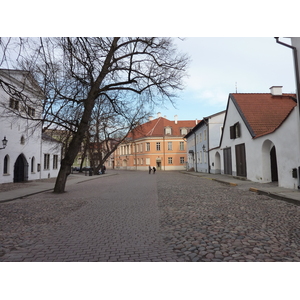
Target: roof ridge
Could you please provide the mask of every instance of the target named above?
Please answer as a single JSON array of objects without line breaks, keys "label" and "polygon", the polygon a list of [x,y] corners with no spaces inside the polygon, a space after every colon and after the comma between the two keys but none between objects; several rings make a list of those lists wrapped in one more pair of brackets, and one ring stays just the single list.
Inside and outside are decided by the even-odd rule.
[{"label": "roof ridge", "polygon": [[151,135],[152,135],[153,132],[161,118],[161,116],[157,121],[153,128],[146,134],[146,136]]}]

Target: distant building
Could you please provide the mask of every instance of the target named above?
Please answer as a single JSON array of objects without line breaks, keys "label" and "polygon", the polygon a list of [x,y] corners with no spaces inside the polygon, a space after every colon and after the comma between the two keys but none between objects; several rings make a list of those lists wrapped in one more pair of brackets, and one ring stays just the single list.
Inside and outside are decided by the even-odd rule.
[{"label": "distant building", "polygon": [[196,172],[213,173],[221,173],[220,161],[216,150],[219,146],[225,114],[225,111],[223,111],[204,118],[184,137],[187,141],[188,169]]},{"label": "distant building", "polygon": [[156,119],[150,118],[148,122],[138,126],[128,134],[127,138],[120,144],[115,152],[114,160],[116,168],[132,170],[148,170],[149,167],[155,167],[159,170],[185,170],[187,161],[186,144],[184,137],[198,122],[190,120],[186,121],[179,121],[176,115],[174,121],[171,121],[162,116],[159,112]]}]

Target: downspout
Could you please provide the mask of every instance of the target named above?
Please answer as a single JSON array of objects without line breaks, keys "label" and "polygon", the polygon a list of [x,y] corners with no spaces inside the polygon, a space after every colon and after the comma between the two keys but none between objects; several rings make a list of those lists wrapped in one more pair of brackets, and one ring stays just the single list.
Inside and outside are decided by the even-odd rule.
[{"label": "downspout", "polygon": [[197,133],[193,132],[194,134],[195,148],[195,164],[196,170],[194,171],[198,172],[197,169],[197,154],[196,139],[196,134]]},{"label": "downspout", "polygon": [[[291,45],[279,41],[279,37],[275,37],[277,43],[289,48],[291,48],[293,51],[294,64],[296,81],[296,85],[297,103],[298,107],[299,117],[298,121],[300,122],[300,108],[299,97],[300,87],[299,72],[298,61],[297,52],[297,48]],[[300,167],[298,167],[298,189],[300,189]],[[299,146],[300,148],[300,143]]]},{"label": "downspout", "polygon": [[210,173],[210,159],[209,150],[210,152],[209,148],[210,150],[209,146],[210,148],[209,141],[209,122],[206,121],[204,117],[203,120],[205,123],[207,127],[207,152],[206,150],[207,154],[208,169],[208,173]]}]

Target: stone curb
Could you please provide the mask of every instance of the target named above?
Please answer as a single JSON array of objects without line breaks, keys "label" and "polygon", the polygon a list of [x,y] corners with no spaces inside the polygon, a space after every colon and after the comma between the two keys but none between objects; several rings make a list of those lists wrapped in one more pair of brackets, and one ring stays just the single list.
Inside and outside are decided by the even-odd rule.
[{"label": "stone curb", "polygon": [[289,198],[278,194],[265,191],[261,190],[260,190],[256,188],[251,187],[248,191],[255,192],[260,195],[265,195],[275,199],[284,201],[295,205],[300,206],[300,201]]}]

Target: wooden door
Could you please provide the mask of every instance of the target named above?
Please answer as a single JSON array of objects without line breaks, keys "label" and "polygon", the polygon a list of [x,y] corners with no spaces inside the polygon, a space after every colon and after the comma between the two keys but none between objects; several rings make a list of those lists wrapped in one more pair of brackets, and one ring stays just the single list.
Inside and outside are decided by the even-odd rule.
[{"label": "wooden door", "polygon": [[235,146],[236,156],[236,162],[237,176],[246,177],[247,177],[246,164],[246,157],[245,144],[240,144]]},{"label": "wooden door", "polygon": [[232,162],[231,153],[231,149],[230,147],[228,148],[223,149],[224,166],[224,174],[232,175]]}]

